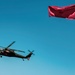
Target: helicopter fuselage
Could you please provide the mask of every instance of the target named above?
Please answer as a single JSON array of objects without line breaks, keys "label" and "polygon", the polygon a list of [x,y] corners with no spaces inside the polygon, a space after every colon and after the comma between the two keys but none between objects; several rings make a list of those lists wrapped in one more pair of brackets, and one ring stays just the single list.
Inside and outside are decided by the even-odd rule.
[{"label": "helicopter fuselage", "polygon": [[20,58],[24,58],[26,57],[19,54],[14,52],[15,51],[9,50],[3,50],[0,54],[0,55],[10,57],[16,57]]}]

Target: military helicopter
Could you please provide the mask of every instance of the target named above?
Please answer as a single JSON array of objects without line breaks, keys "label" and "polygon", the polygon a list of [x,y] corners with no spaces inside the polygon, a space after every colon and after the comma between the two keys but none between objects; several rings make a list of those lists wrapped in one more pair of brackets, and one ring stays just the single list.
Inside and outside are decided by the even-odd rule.
[{"label": "military helicopter", "polygon": [[25,59],[29,60],[32,54],[33,56],[34,54],[33,55],[34,50],[32,51],[28,50],[30,53],[28,55],[24,56],[17,53],[14,51],[21,52],[25,53],[25,51],[23,51],[19,50],[8,48],[16,42],[14,41],[6,47],[0,46],[1,47],[3,48],[1,49],[0,50],[0,56],[2,59],[2,56],[13,57],[22,58],[24,62],[24,58]]}]

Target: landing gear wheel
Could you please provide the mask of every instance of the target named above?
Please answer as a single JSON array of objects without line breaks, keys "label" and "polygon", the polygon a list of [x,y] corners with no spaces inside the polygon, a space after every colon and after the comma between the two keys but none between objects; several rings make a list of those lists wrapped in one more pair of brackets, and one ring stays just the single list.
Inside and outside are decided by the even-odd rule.
[{"label": "landing gear wheel", "polygon": [[23,60],[24,62],[24,59]]},{"label": "landing gear wheel", "polygon": [[3,57],[1,56],[0,56],[1,58]]}]

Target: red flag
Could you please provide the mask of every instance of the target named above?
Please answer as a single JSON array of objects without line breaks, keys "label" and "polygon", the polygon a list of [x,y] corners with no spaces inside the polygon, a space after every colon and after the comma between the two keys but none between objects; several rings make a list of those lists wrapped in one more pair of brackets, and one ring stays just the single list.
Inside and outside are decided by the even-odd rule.
[{"label": "red flag", "polygon": [[49,16],[60,17],[62,18],[75,19],[75,5],[72,5],[63,7],[53,6],[48,6],[48,8]]}]

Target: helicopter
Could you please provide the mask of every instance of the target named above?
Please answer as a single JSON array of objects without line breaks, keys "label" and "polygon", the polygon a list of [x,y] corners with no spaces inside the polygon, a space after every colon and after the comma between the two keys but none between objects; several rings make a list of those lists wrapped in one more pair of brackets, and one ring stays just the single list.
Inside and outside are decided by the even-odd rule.
[{"label": "helicopter", "polygon": [[15,52],[18,51],[16,52],[21,52],[25,53],[25,51],[18,50],[9,48],[11,46],[16,42],[14,41],[6,47],[0,46],[1,47],[3,48],[1,49],[0,50],[0,56],[2,59],[2,56],[13,57],[22,58],[24,62],[24,58],[25,59],[29,60],[32,55],[35,55],[33,54],[34,50],[32,51],[28,50],[30,53],[28,55],[24,56]]}]

